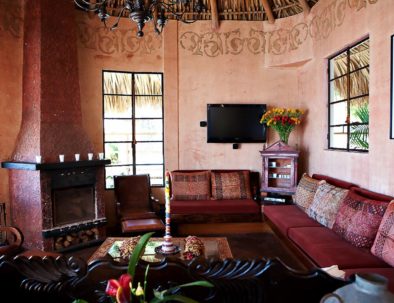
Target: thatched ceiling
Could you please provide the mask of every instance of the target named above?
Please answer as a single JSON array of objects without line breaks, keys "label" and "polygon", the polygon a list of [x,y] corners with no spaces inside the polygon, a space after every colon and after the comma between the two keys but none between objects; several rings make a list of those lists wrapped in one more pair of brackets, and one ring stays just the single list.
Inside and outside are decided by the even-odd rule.
[{"label": "thatched ceiling", "polygon": [[[201,0],[205,6],[205,10],[199,16],[197,12],[193,12],[194,2],[195,0],[190,0],[193,2],[187,7],[181,3],[175,7],[178,12],[187,12],[183,17],[190,20],[192,19],[205,20],[244,20],[255,21],[268,20],[271,24],[277,19],[286,17],[301,13],[303,12],[308,13],[311,7],[316,4],[319,0]],[[109,14],[116,16],[118,15],[122,6],[123,6],[124,0],[108,0],[107,10]],[[97,0],[90,0],[90,2],[97,2]],[[125,17],[128,15],[125,12]]]}]

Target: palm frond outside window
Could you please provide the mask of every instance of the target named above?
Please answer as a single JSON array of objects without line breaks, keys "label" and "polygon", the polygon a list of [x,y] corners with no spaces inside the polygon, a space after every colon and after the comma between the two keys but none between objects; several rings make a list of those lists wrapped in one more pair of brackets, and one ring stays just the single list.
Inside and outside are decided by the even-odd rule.
[{"label": "palm frond outside window", "polygon": [[103,78],[104,148],[106,158],[111,159],[111,164],[106,167],[106,189],[113,188],[113,176],[118,175],[150,174],[151,185],[164,186],[164,157],[163,122],[163,75],[159,73],[140,73],[109,71],[103,71]]},{"label": "palm frond outside window", "polygon": [[365,39],[359,43],[344,50],[340,53],[329,59],[329,96],[328,104],[329,112],[328,149],[336,149],[350,151],[368,151],[369,147],[369,39]]}]

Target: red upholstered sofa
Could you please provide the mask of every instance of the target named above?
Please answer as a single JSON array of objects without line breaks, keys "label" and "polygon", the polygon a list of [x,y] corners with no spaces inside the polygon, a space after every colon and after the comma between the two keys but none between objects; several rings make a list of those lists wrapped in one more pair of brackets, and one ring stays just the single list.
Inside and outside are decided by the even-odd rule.
[{"label": "red upholstered sofa", "polygon": [[[170,177],[170,182],[171,212],[171,223],[213,223],[262,221],[261,207],[258,198],[257,200],[259,189],[259,172],[248,171],[250,181],[248,185],[252,194],[251,199],[213,199],[210,195],[207,199],[201,200],[192,200],[174,199],[172,192],[172,181]],[[214,172],[221,173],[241,172],[246,170],[177,170],[172,172],[185,173],[192,173],[208,171],[210,173]]]},{"label": "red upholstered sofa", "polygon": [[[381,274],[389,279],[389,289],[394,292],[394,268],[379,258],[375,256],[367,249],[359,248],[342,238],[332,230],[322,225],[310,217],[296,205],[266,205],[263,210],[264,216],[268,221],[278,236],[296,253],[307,268],[320,267],[327,267],[336,265],[349,276],[356,273],[368,272]],[[365,198],[390,203],[394,198],[367,190],[359,187],[355,184],[330,177],[322,175],[314,174],[312,178],[325,181],[332,185],[350,190]]]}]

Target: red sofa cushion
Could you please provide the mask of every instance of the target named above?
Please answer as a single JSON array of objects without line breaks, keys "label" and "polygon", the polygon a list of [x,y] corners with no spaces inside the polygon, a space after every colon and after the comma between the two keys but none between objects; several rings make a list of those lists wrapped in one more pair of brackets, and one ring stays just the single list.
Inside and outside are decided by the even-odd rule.
[{"label": "red sofa cushion", "polygon": [[376,267],[387,267],[390,266],[380,259],[374,256],[366,249],[357,248],[337,235],[331,230],[325,227],[315,228],[317,227],[301,227],[299,228],[291,228],[288,233],[291,240],[295,243],[320,267],[326,267],[334,265],[338,265],[341,268]]},{"label": "red sofa cushion", "polygon": [[387,278],[388,280],[388,287],[389,291],[394,292],[394,268],[358,268],[354,269],[345,269],[345,278],[349,278],[352,275],[358,273],[374,273],[379,274]]},{"label": "red sofa cushion", "polygon": [[359,195],[351,190],[345,198],[337,214],[333,229],[339,235],[354,245],[361,248],[371,248],[381,222],[388,205],[388,203],[376,200],[372,200]]},{"label": "red sofa cushion", "polygon": [[260,213],[260,205],[253,200],[249,199],[245,199],[239,200],[236,199],[232,200],[187,200],[188,201],[177,200],[171,201],[170,205],[171,209],[171,213],[178,214],[219,214],[217,213],[226,214],[237,214],[241,213],[245,214],[252,213]]},{"label": "red sofa cushion", "polygon": [[394,200],[388,206],[378,230],[374,243],[371,249],[371,253],[380,258],[392,266],[394,266]]},{"label": "red sofa cushion", "polygon": [[313,227],[319,227],[323,226],[316,221],[307,216],[298,206],[294,205],[265,205],[264,208],[264,215],[280,230],[282,234],[287,235],[288,233],[288,229],[292,227],[304,227],[308,226]]},{"label": "red sofa cushion", "polygon": [[250,186],[250,181],[249,170],[244,171],[230,172],[211,172],[212,199],[220,200],[227,199],[251,199],[252,197]]},{"label": "red sofa cushion", "polygon": [[318,174],[314,174],[313,173],[312,178],[319,180],[324,180],[328,183],[335,186],[347,189],[349,189],[353,187],[359,187],[356,184],[345,181],[331,177],[324,175]]},{"label": "red sofa cushion", "polygon": [[176,200],[209,200],[211,195],[210,190],[211,186],[210,181],[210,171],[194,172],[178,172],[174,171],[170,173],[171,179],[171,199]]}]

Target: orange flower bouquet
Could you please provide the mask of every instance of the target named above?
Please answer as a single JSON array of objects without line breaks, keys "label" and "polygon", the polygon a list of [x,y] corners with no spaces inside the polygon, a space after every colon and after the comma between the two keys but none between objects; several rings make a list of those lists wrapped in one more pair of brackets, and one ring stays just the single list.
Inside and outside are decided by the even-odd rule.
[{"label": "orange flower bouquet", "polygon": [[295,126],[300,124],[302,116],[305,113],[301,110],[297,109],[273,108],[264,113],[260,120],[260,123],[266,123],[268,127],[272,127],[279,134],[280,140],[287,144],[289,136],[291,132],[295,127]]}]

